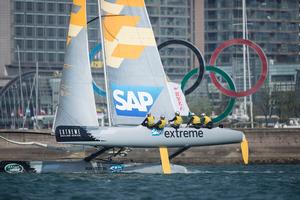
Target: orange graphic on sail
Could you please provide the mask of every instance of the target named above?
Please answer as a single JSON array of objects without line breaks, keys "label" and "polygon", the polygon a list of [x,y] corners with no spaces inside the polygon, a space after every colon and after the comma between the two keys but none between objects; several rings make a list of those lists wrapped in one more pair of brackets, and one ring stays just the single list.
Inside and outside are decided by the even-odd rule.
[{"label": "orange graphic on sail", "polygon": [[125,5],[125,6],[140,7],[145,7],[145,5],[144,0],[117,0],[116,3],[117,4]]},{"label": "orange graphic on sail", "polygon": [[67,40],[67,45],[69,44],[72,38],[72,37],[76,37],[78,34],[82,29],[82,28],[87,26],[86,7],[86,0],[73,0],[72,10],[70,18],[70,22],[68,35]]},{"label": "orange graphic on sail", "polygon": [[112,3],[102,0],[103,10],[106,11],[106,15],[103,18],[103,29],[105,45],[106,55],[106,61],[109,66],[116,68],[120,66],[124,59],[136,59],[140,58],[146,46],[156,46],[155,38],[151,27],[137,27],[141,20],[141,16],[136,16],[124,15],[120,14],[125,7],[132,9],[132,13],[139,13],[134,11],[140,7],[145,7],[145,4],[143,0],[118,0],[114,3]]}]

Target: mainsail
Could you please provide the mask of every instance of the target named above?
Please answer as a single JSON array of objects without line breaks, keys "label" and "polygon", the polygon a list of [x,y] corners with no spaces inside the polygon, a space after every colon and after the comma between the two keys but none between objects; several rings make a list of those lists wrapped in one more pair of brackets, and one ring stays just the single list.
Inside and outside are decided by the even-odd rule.
[{"label": "mainsail", "polygon": [[112,122],[114,125],[123,124],[140,124],[148,112],[150,112],[157,117],[164,115],[168,118],[173,118],[175,110],[170,96],[165,73],[161,61],[154,35],[145,5],[144,0],[101,0],[101,7],[102,29],[104,41],[108,91]]},{"label": "mainsail", "polygon": [[97,118],[94,95],[92,87],[92,79],[90,66],[88,49],[87,30],[86,0],[73,0],[72,11],[70,21],[65,58],[65,62],[62,75],[60,90],[59,103],[54,124],[54,128],[60,125],[89,126],[99,126]]}]

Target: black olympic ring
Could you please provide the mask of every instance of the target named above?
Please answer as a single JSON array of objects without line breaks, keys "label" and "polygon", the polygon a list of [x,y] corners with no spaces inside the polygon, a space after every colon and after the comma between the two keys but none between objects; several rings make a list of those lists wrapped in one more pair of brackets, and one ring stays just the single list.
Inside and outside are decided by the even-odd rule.
[{"label": "black olympic ring", "polygon": [[169,40],[164,42],[159,45],[158,46],[158,50],[159,50],[169,45],[175,44],[179,44],[185,46],[191,50],[193,51],[197,58],[199,63],[199,71],[198,76],[195,83],[189,88],[186,90],[184,92],[185,95],[188,95],[194,91],[200,84],[203,78],[203,77],[205,70],[205,61],[200,51],[196,46],[191,43],[187,41],[175,39],[173,40]]}]

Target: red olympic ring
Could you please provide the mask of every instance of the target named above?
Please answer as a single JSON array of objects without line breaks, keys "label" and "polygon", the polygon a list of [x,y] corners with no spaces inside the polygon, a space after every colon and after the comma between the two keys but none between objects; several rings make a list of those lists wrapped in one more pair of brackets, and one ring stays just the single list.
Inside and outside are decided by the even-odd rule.
[{"label": "red olympic ring", "polygon": [[268,67],[267,59],[266,56],[261,48],[255,43],[249,40],[241,39],[234,39],[223,42],[215,51],[214,51],[211,57],[209,64],[215,67],[215,63],[220,53],[226,48],[235,44],[241,44],[246,45],[255,50],[258,55],[262,65],[260,77],[256,84],[251,88],[245,91],[239,92],[232,91],[225,88],[219,83],[214,73],[210,73],[210,77],[215,86],[224,94],[231,97],[241,97],[248,96],[252,94],[258,90],[264,83],[267,77]]}]

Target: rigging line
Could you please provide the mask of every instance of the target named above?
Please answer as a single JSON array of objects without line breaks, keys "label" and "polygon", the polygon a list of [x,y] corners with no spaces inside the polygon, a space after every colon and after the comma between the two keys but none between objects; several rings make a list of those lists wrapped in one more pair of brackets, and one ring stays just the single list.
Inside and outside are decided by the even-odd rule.
[{"label": "rigging line", "polygon": [[[119,40],[115,37],[114,36],[109,30],[106,26],[104,22],[103,25],[105,29],[110,36],[116,40]],[[124,15],[101,15],[101,17],[113,17],[122,16],[126,16]],[[99,17],[99,16],[96,17],[87,22],[87,24],[88,24],[100,18]]]},{"label": "rigging line", "polygon": [[113,38],[118,41],[119,41],[118,38],[117,38],[110,32],[105,23],[103,23],[103,26],[106,32]]},{"label": "rigging line", "polygon": [[[122,16],[126,16],[124,15],[101,15],[101,17],[111,17]],[[88,21],[87,24],[88,24],[100,18],[99,17],[99,16],[96,17]]]},{"label": "rigging line", "polygon": [[30,145],[39,147],[44,148],[45,148],[51,151],[62,152],[62,151],[65,152],[70,152],[70,150],[68,148],[64,147],[53,146],[48,144],[37,142],[32,141],[30,142],[20,142],[6,138],[2,136],[0,136],[0,140],[1,139],[9,143],[17,145],[22,145],[27,146],[27,145],[29,146]]},{"label": "rigging line", "polygon": [[33,145],[41,147],[43,147],[47,148],[48,145],[46,144],[41,143],[37,142],[20,142],[8,139],[2,136],[0,136],[0,139],[2,139],[9,143],[15,144],[18,145]]},{"label": "rigging line", "polygon": [[87,24],[88,24],[100,18],[99,17],[99,16],[96,17],[88,21]]},{"label": "rigging line", "polygon": [[[9,108],[10,111],[14,109],[12,109],[12,105],[13,101],[12,103],[10,92],[8,92]],[[12,93],[12,92],[11,91],[11,93]]]},{"label": "rigging line", "polygon": [[31,87],[30,96],[27,102],[27,105],[25,111],[25,115],[23,121],[23,126],[24,126],[26,122],[27,116],[26,110],[31,108],[28,107],[30,107],[30,103],[32,100],[33,93],[33,89],[36,83],[37,76],[35,74],[35,78],[33,79],[33,83]]}]

